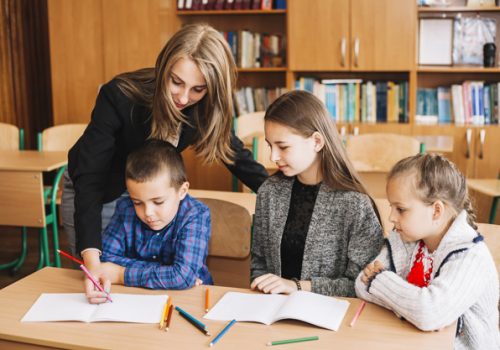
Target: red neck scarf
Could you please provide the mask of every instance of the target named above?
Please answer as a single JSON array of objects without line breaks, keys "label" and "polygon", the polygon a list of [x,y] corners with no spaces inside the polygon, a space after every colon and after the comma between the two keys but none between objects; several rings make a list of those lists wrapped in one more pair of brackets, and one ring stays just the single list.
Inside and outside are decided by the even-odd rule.
[{"label": "red neck scarf", "polygon": [[[425,257],[423,250],[425,245],[423,241],[420,241],[418,251],[415,257],[415,260],[409,274],[408,273],[407,280],[408,282],[419,287],[427,287],[429,284],[431,279],[431,275],[433,268],[433,261],[431,257]],[[425,272],[424,259],[428,259],[430,261],[430,265],[429,269]]]}]

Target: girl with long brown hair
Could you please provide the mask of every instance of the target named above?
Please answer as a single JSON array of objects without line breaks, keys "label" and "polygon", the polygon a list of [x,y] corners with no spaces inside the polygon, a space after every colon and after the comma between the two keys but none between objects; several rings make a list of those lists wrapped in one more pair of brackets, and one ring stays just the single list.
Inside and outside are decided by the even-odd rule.
[{"label": "girl with long brown hair", "polygon": [[[76,253],[81,254],[88,269],[107,286],[109,281],[100,264],[99,256],[102,243],[101,234],[114,211],[115,200],[125,192],[125,162],[128,154],[137,149],[149,138],[158,138],[172,143],[180,153],[191,144],[201,160],[208,163],[221,161],[245,184],[256,191],[267,176],[265,169],[253,160],[252,155],[234,135],[231,128],[233,112],[233,94],[236,82],[236,67],[229,47],[221,34],[208,25],[188,25],[179,30],[166,44],[158,56],[155,67],[119,75],[101,87],[89,124],[83,135],[69,152],[69,176],[66,176],[62,207],[63,219],[70,243],[74,250],[76,234]],[[93,302],[103,301],[103,294],[94,290],[91,282],[86,280],[86,296]]]},{"label": "girl with long brown hair", "polygon": [[279,172],[267,180],[258,191],[252,250],[251,276],[253,280],[251,287],[267,293],[289,293],[299,290],[311,291],[326,295],[355,296],[354,281],[361,269],[376,256],[383,242],[383,235],[376,208],[347,157],[334,124],[325,107],[314,95],[303,91],[292,91],[278,98],[267,110],[265,116],[265,135],[271,150],[271,159],[279,167]]}]

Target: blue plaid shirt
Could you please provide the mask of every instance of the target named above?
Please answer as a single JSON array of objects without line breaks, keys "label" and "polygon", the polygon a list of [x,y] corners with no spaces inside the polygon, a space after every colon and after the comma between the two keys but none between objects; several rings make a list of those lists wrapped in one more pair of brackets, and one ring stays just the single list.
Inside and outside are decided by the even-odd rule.
[{"label": "blue plaid shirt", "polygon": [[152,230],[137,217],[132,201],[127,197],[118,200],[114,214],[103,234],[103,253],[100,260],[114,263],[125,267],[124,283],[128,286],[144,287],[154,289],[184,289],[194,286],[196,278],[200,278],[204,284],[214,284],[206,264],[210,234],[211,219],[209,208],[192,197],[188,195],[180,203],[178,211],[174,218],[164,229],[157,231]]}]

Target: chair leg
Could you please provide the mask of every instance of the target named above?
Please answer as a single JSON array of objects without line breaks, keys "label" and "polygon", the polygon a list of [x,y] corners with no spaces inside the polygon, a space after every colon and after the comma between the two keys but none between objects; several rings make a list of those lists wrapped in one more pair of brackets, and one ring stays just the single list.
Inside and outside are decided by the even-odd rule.
[{"label": "chair leg", "polygon": [[26,227],[22,227],[21,240],[21,252],[19,257],[13,261],[3,264],[0,265],[0,270],[8,269],[12,268],[11,270],[11,274],[14,274],[21,266],[24,262],[26,257],[27,249],[27,229]]},{"label": "chair leg", "polygon": [[50,252],[49,254],[48,240],[47,229],[48,228],[44,227],[40,229],[40,243],[41,249],[42,255],[41,253],[42,263],[42,267],[49,266],[51,266],[50,259]]},{"label": "chair leg", "polygon": [[27,229],[26,227],[22,227],[22,239],[21,256],[19,257],[17,262],[13,268],[12,267],[11,273],[14,274],[18,271],[24,262],[27,254]]},{"label": "chair leg", "polygon": [[498,207],[498,202],[499,204],[500,197],[494,197],[493,200],[491,209],[490,213],[489,222],[490,224],[494,224]]},{"label": "chair leg", "polygon": [[60,257],[57,251],[59,249],[58,232],[58,221],[56,213],[57,215],[56,209],[57,211],[56,205],[54,202],[52,205],[51,203],[52,217],[52,226],[53,234],[54,262],[54,266],[57,267],[61,267]]}]

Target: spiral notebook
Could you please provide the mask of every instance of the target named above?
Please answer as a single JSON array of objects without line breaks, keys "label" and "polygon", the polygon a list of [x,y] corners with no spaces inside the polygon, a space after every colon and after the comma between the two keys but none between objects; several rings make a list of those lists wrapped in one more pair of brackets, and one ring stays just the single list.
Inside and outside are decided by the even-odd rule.
[{"label": "spiral notebook", "polygon": [[166,294],[160,295],[150,295],[122,294],[114,293],[111,295],[113,302],[108,302],[101,304],[89,304],[84,293],[65,293],[61,294],[51,293],[43,293],[36,301],[24,316],[20,322],[43,322],[66,321],[97,322],[119,322],[142,323],[158,323],[162,315],[163,307],[168,298]]},{"label": "spiral notebook", "polygon": [[298,320],[331,330],[337,331],[349,307],[348,301],[309,292],[299,291],[289,295],[249,294],[245,293],[231,292],[226,293],[208,313],[203,317],[210,320],[230,321],[230,320],[259,322],[268,325],[280,320],[287,319],[293,319]]}]

